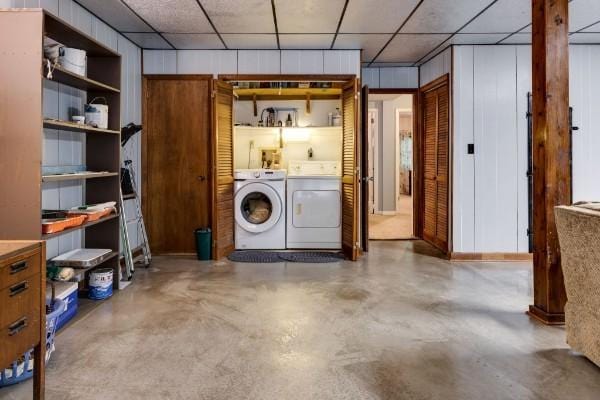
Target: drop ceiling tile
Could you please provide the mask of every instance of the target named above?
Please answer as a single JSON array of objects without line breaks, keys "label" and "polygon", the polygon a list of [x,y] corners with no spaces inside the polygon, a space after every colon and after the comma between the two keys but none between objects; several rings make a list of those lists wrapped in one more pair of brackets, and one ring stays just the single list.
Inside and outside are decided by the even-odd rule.
[{"label": "drop ceiling tile", "polygon": [[599,22],[583,30],[582,32],[593,32],[597,33],[600,32],[600,22]]},{"label": "drop ceiling tile", "polygon": [[531,33],[525,32],[519,32],[521,33],[516,33],[502,40],[501,44],[531,44]]},{"label": "drop ceiling tile", "polygon": [[279,34],[280,42],[281,49],[329,49],[331,45],[334,35],[332,34]]},{"label": "drop ceiling tile", "polygon": [[472,18],[490,4],[490,0],[429,0],[423,2],[406,24],[401,31],[404,33],[453,33],[465,24]]},{"label": "drop ceiling tile", "polygon": [[153,27],[160,32],[179,33],[215,33],[196,0],[123,0]]},{"label": "drop ceiling tile", "polygon": [[275,28],[271,4],[270,0],[202,0],[201,2],[206,11],[219,33],[275,33]]},{"label": "drop ceiling tile", "polygon": [[217,34],[162,34],[176,49],[225,49]]},{"label": "drop ceiling tile", "polygon": [[581,44],[600,44],[600,33],[575,33],[569,36],[569,41],[570,43]]},{"label": "drop ceiling tile", "polygon": [[400,2],[397,0],[352,0],[348,4],[340,29],[341,33],[394,33],[400,26],[419,2],[419,0],[405,0]]},{"label": "drop ceiling tile", "polygon": [[596,23],[600,20],[600,0],[576,0],[569,3],[569,32],[575,32]]},{"label": "drop ceiling tile", "polygon": [[460,33],[512,33],[522,28],[526,25],[531,22],[531,2],[522,0],[499,0],[482,14],[463,29]]},{"label": "drop ceiling tile", "polygon": [[392,36],[392,34],[338,34],[334,45],[334,49],[362,49],[362,60],[367,61],[371,61],[374,57]]},{"label": "drop ceiling tile", "polygon": [[138,17],[125,5],[119,0],[105,0],[101,1],[95,0],[77,0],[81,5],[108,23],[114,28],[122,32],[153,32],[151,28]]},{"label": "drop ceiling tile", "polygon": [[339,22],[345,1],[343,0],[274,0],[279,33],[335,33]]},{"label": "drop ceiling tile", "polygon": [[416,62],[451,36],[447,34],[398,34],[377,59],[378,62]]},{"label": "drop ceiling tile", "polygon": [[173,49],[159,34],[153,33],[135,33],[125,33],[123,34],[135,43],[140,47],[147,49]]},{"label": "drop ceiling tile", "polygon": [[222,36],[229,49],[277,49],[277,38],[275,34],[222,34]]},{"label": "drop ceiling tile", "polygon": [[453,44],[459,45],[482,44],[495,44],[507,37],[508,34],[504,33],[486,34],[475,33],[471,34],[457,34],[449,41]]}]

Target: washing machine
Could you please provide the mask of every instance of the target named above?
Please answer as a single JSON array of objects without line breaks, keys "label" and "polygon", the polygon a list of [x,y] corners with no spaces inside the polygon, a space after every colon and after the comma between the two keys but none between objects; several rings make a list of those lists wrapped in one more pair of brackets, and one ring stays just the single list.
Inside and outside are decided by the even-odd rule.
[{"label": "washing machine", "polygon": [[287,187],[287,249],[341,249],[341,163],[337,161],[290,161],[288,166]]},{"label": "washing machine", "polygon": [[286,249],[286,215],[286,170],[252,169],[239,169],[234,171],[234,208],[235,230],[235,247],[240,250],[257,249]]}]

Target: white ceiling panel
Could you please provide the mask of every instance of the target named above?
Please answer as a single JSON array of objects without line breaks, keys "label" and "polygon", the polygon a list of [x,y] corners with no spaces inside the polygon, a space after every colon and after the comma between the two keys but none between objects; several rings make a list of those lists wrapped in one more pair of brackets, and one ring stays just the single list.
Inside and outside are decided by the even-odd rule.
[{"label": "white ceiling panel", "polygon": [[362,49],[362,61],[371,61],[379,51],[392,36],[392,34],[338,34],[334,45],[334,49]]},{"label": "white ceiling panel", "polygon": [[81,5],[102,19],[106,21],[114,28],[122,32],[152,32],[152,29],[139,18],[126,6],[119,0],[104,0],[100,1],[96,0],[77,0]]},{"label": "white ceiling panel", "polygon": [[508,37],[501,42],[501,44],[531,44],[531,33],[525,32],[521,32],[523,33],[518,33],[514,34],[509,37]]},{"label": "white ceiling panel", "polygon": [[220,34],[228,47],[232,49],[277,49],[277,39],[275,34]]},{"label": "white ceiling panel", "polygon": [[345,0],[275,0],[275,6],[279,33],[335,33],[343,8]]},{"label": "white ceiling panel", "polygon": [[447,39],[451,35],[443,34],[398,34],[375,61],[384,62],[416,62]]},{"label": "white ceiling panel", "polygon": [[491,3],[491,0],[428,0],[423,2],[401,31],[403,33],[453,33],[465,24]]},{"label": "white ceiling panel", "polygon": [[146,49],[173,49],[159,34],[153,33],[125,33],[123,34],[134,42],[139,46]]},{"label": "white ceiling panel", "polygon": [[128,4],[143,18],[159,32],[180,33],[215,33],[196,0],[123,0]]},{"label": "white ceiling panel", "polygon": [[275,28],[272,11],[271,2],[268,0],[202,0],[201,2],[211,20],[219,33],[275,33]]},{"label": "white ceiling panel", "polygon": [[280,45],[282,49],[329,49],[331,45],[334,35],[332,34],[280,34]]},{"label": "white ceiling panel", "polygon": [[600,31],[600,22],[593,25],[588,28],[584,29],[582,32],[592,32],[599,33]]},{"label": "white ceiling panel", "polygon": [[163,34],[164,37],[178,49],[225,49],[217,34]]},{"label": "white ceiling panel", "polygon": [[352,0],[349,3],[340,28],[340,33],[394,33],[400,26],[419,2],[419,0]]},{"label": "white ceiling panel", "polygon": [[594,24],[600,21],[600,0],[574,0],[569,5],[569,31],[574,32],[580,30],[592,24]]},{"label": "white ceiling panel", "polygon": [[522,28],[526,25],[531,22],[531,2],[522,0],[500,0],[482,14],[463,29],[460,33],[512,33]]},{"label": "white ceiling panel", "polygon": [[575,33],[569,36],[569,41],[570,43],[579,44],[600,44],[600,33]]},{"label": "white ceiling panel", "polygon": [[503,39],[508,35],[505,33],[498,33],[486,34],[474,33],[472,34],[458,34],[453,37],[450,42],[457,45],[485,44],[495,44]]}]

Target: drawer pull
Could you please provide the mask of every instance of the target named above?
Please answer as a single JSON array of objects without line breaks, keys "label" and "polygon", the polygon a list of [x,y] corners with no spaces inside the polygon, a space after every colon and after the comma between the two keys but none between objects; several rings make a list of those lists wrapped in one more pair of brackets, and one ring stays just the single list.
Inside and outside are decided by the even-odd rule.
[{"label": "drawer pull", "polygon": [[26,280],[21,282],[10,287],[9,290],[10,293],[9,296],[12,297],[27,290],[29,288],[28,281]]},{"label": "drawer pull", "polygon": [[28,326],[27,321],[27,317],[22,317],[22,318],[12,324],[8,327],[9,332],[9,336],[12,336],[19,333],[21,331]]},{"label": "drawer pull", "polygon": [[11,265],[10,268],[10,275],[15,274],[27,269],[28,268],[28,264],[27,260],[23,260],[23,261],[18,262]]}]

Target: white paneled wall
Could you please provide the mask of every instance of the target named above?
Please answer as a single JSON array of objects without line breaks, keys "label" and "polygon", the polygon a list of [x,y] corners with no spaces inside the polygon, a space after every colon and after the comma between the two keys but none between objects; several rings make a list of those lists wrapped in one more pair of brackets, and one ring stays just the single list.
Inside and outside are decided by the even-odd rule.
[{"label": "white paneled wall", "polygon": [[368,85],[369,89],[388,88],[418,88],[419,74],[419,67],[374,67],[372,68],[362,68],[362,85]]},{"label": "white paneled wall", "polygon": [[211,74],[215,75],[222,74],[351,74],[360,75],[360,51],[355,50],[215,50],[143,50],[144,74]]},{"label": "white paneled wall", "polygon": [[451,73],[452,67],[452,47],[449,47],[436,56],[420,66],[420,85],[421,87],[446,74]]},{"label": "white paneled wall", "polygon": [[[34,7],[42,7],[57,15],[67,22],[111,48],[122,54],[121,118],[123,124],[130,122],[141,123],[141,51],[138,47],[73,1],[69,0],[0,0],[0,7],[15,7],[19,8]],[[43,166],[74,165],[84,165],[85,137],[80,134],[60,130],[44,129]],[[72,115],[80,115],[83,111],[83,106],[86,100],[85,92],[52,82],[44,81],[44,116],[69,120]],[[78,181],[44,183],[42,189],[42,206],[46,209],[63,209],[83,204],[84,198],[84,184]],[[61,253],[82,246],[82,232],[78,231],[52,239],[47,242],[47,257],[51,258]],[[139,135],[127,146],[123,157],[132,159],[139,177],[140,155],[140,142]],[[130,229],[131,242],[134,247],[138,245],[138,229],[132,225]],[[131,219],[131,206],[126,212]]]},{"label": "white paneled wall", "polygon": [[577,45],[570,47],[570,103],[573,108],[573,124],[580,129],[573,133],[573,201],[600,201],[600,73],[600,45]]}]

